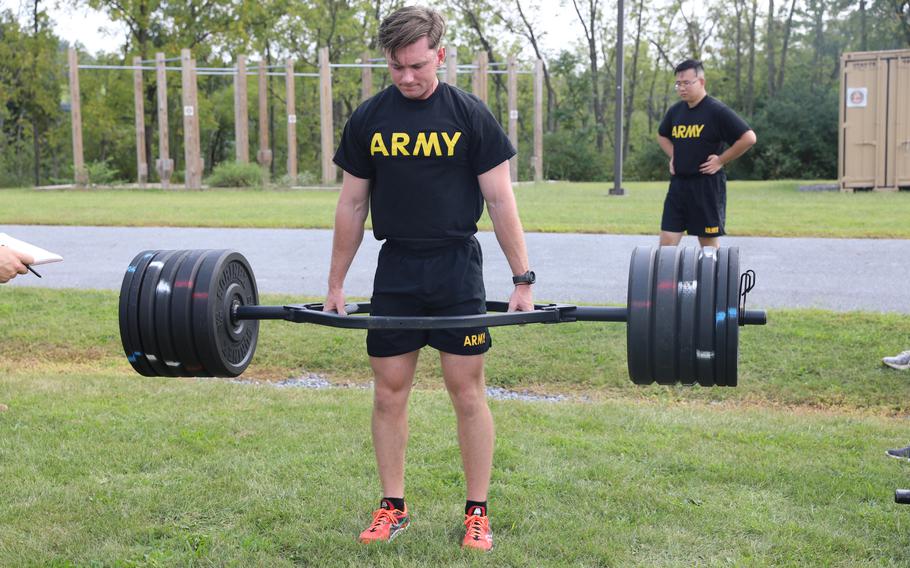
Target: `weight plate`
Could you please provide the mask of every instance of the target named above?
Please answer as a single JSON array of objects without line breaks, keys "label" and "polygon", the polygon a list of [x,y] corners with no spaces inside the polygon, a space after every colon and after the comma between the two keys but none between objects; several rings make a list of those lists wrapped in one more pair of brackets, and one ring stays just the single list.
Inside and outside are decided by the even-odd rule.
[{"label": "weight plate", "polygon": [[258,337],[258,320],[232,321],[231,314],[234,306],[258,304],[258,296],[253,273],[246,259],[236,251],[208,251],[199,273],[193,293],[193,326],[197,352],[207,372],[214,376],[235,377],[242,373],[252,360]]},{"label": "weight plate", "polygon": [[119,318],[121,339],[127,358],[134,370],[144,376],[157,376],[146,358],[141,345],[137,317],[137,308],[139,291],[147,266],[158,251],[153,251],[140,252],[131,262],[125,274],[122,282],[119,303]]},{"label": "weight plate", "polygon": [[727,302],[728,306],[727,327],[726,386],[736,386],[738,382],[738,342],[739,320],[739,286],[740,274],[739,251],[738,247],[730,247],[728,258],[728,295]]},{"label": "weight plate", "polygon": [[141,286],[137,312],[139,335],[143,351],[156,376],[173,376],[172,372],[168,369],[162,358],[158,345],[156,334],[157,323],[155,315],[156,290],[159,286],[161,273],[166,263],[176,251],[161,251],[153,257],[146,269]]},{"label": "weight plate", "polygon": [[656,250],[649,247],[636,247],[633,253],[630,265],[627,299],[627,360],[629,375],[634,383],[642,385],[652,384],[653,380],[651,361],[652,290],[654,277],[653,270]]},{"label": "weight plate", "polygon": [[677,351],[677,318],[678,298],[677,294],[680,248],[671,245],[657,248],[654,288],[651,295],[654,299],[653,310],[651,354],[653,358],[650,366],[653,371],[656,382],[663,385],[670,385],[678,383]]},{"label": "weight plate", "polygon": [[161,273],[155,292],[155,328],[156,340],[161,361],[167,368],[171,376],[184,376],[174,344],[171,313],[171,303],[176,275],[190,251],[182,250],[176,252],[166,261]]},{"label": "weight plate", "polygon": [[194,335],[192,323],[192,299],[195,282],[199,268],[205,255],[209,251],[203,250],[190,250],[177,271],[172,288],[170,325],[176,354],[177,370],[179,376],[207,376],[200,361],[194,345]]},{"label": "weight plate", "polygon": [[715,384],[719,386],[726,386],[727,332],[727,305],[729,261],[728,247],[724,247],[717,250],[717,265],[715,295]]},{"label": "weight plate", "polygon": [[698,251],[698,278],[696,286],[697,299],[696,370],[696,379],[699,385],[707,387],[715,385],[714,368],[715,351],[714,344],[714,286],[716,267],[716,250],[711,247],[704,247]]},{"label": "weight plate", "polygon": [[690,386],[696,382],[696,358],[695,354],[697,311],[697,261],[698,249],[694,247],[684,247],[681,252],[679,264],[680,268],[678,282],[678,326],[676,331],[678,348],[678,381]]}]

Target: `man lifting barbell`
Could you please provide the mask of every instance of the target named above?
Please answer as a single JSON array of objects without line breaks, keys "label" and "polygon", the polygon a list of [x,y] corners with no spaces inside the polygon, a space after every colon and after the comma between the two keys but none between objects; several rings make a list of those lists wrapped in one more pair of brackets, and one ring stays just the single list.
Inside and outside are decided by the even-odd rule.
[{"label": "man lifting barbell", "polygon": [[[336,212],[332,258],[325,309],[344,313],[343,281],[362,239],[367,211],[371,209],[374,237],[385,242],[380,252],[371,302],[373,314],[397,316],[447,316],[486,313],[481,247],[474,237],[485,200],[497,238],[515,277],[508,310],[531,310],[534,275],[529,269],[523,232],[511,186],[508,161],[516,152],[498,123],[480,99],[438,81],[437,70],[444,62],[446,49],[440,45],[446,25],[437,11],[420,6],[403,8],[389,15],[379,27],[379,43],[385,54],[393,84],[362,104],[347,122],[334,160],[345,172]],[[494,441],[494,424],[486,399],[483,355],[492,345],[487,327],[473,329],[369,330],[367,348],[375,378],[372,435],[383,496],[370,524],[359,536],[362,543],[391,540],[410,523],[404,496],[404,469],[408,430],[407,404],[420,349],[427,344],[439,351],[444,382],[454,406],[466,484],[465,535],[461,546],[489,550],[493,545],[487,510]]]}]

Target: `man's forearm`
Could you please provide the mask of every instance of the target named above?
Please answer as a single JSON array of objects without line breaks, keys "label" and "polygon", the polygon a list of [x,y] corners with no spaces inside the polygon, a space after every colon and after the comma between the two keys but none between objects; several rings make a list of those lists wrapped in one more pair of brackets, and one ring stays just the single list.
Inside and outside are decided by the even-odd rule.
[{"label": "man's forearm", "polygon": [[731,146],[719,156],[721,162],[725,165],[738,158],[754,145],[755,141],[754,133],[750,135],[751,130],[741,137]]},{"label": "man's forearm", "polygon": [[659,145],[664,152],[669,158],[673,158],[673,146],[672,141],[665,137],[658,135],[658,141]]},{"label": "man's forearm", "polygon": [[520,221],[514,197],[510,199],[506,197],[501,199],[496,203],[488,203],[488,208],[493,224],[496,237],[514,275],[519,275],[529,270],[529,265],[523,228]]},{"label": "man's forearm", "polygon": [[[361,206],[340,204],[336,210],[332,252],[328,283],[329,290],[342,288],[344,280],[363,238],[366,215],[365,207]],[[363,207],[363,211],[358,210]]]}]

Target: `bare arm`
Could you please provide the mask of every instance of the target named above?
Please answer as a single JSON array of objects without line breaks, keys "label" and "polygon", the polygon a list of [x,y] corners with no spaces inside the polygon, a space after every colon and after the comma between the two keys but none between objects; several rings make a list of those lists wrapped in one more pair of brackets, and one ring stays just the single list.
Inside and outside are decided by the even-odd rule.
[{"label": "bare arm", "polygon": [[343,183],[336,208],[332,252],[328,283],[328,292],[324,307],[326,311],[334,310],[344,315],[344,297],[343,284],[347,273],[363,238],[365,221],[369,210],[369,202],[370,180],[356,177],[345,171],[343,175]]},{"label": "bare arm", "polygon": [[675,175],[675,172],[673,162],[674,153],[672,141],[668,138],[661,135],[657,136],[658,143],[661,148],[664,152],[670,159],[669,164],[669,168],[671,175]]},{"label": "bare arm", "polygon": [[[529,270],[529,265],[523,229],[518,213],[516,201],[512,190],[508,160],[477,177],[493,224],[495,234],[510,266],[513,275],[520,275]],[[530,285],[522,284],[515,286],[510,298],[509,309],[523,311],[533,310],[533,299]]]},{"label": "bare arm", "polygon": [[713,174],[720,170],[724,165],[736,159],[742,155],[757,142],[757,138],[753,130],[748,130],[731,146],[719,156],[713,154],[709,156],[706,162],[700,165],[700,172],[706,174]]}]

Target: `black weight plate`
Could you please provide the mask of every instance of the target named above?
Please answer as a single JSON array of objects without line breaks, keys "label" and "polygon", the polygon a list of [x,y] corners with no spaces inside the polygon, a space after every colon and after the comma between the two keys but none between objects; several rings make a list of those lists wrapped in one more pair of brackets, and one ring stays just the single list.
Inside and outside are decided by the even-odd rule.
[{"label": "black weight plate", "polygon": [[678,383],[677,358],[677,280],[679,268],[679,248],[674,246],[665,246],[659,248],[657,253],[654,286],[652,293],[654,299],[652,328],[652,357],[651,365],[656,383],[664,385],[670,385]]},{"label": "black weight plate", "polygon": [[129,336],[127,311],[130,286],[138,264],[147,251],[143,251],[133,258],[124,274],[119,297],[118,320],[121,340],[124,352],[134,369],[139,373],[139,369],[136,369],[134,353],[140,351],[131,341]]},{"label": "black weight plate", "polygon": [[714,324],[715,320],[714,295],[714,285],[716,269],[716,250],[711,247],[706,247],[699,250],[698,255],[697,308],[696,363],[696,379],[699,385],[708,387],[715,385],[714,368],[715,351],[714,340]]},{"label": "black weight plate", "polygon": [[738,382],[738,353],[739,309],[739,284],[740,274],[739,251],[738,247],[730,247],[728,258],[728,295],[727,302],[728,306],[727,327],[726,386],[736,386]]},{"label": "black weight plate", "polygon": [[173,294],[174,284],[178,270],[188,255],[190,251],[182,250],[176,252],[167,260],[159,278],[159,284],[155,291],[155,324],[156,340],[161,359],[171,376],[183,376],[174,344],[171,321],[171,302]]},{"label": "black weight plate", "polygon": [[698,249],[694,247],[684,247],[680,256],[680,269],[678,281],[678,326],[677,330],[678,356],[678,378],[681,383],[692,386],[696,381],[696,358],[695,354],[697,311],[697,259]]},{"label": "black weight plate", "polygon": [[215,334],[222,360],[227,363],[224,370],[231,376],[236,376],[242,373],[250,363],[255,352],[258,340],[259,320],[232,321],[231,314],[234,306],[258,305],[258,291],[252,270],[247,260],[240,254],[235,252],[225,259],[216,294],[219,302],[211,305],[214,310]]},{"label": "black weight plate", "polygon": [[191,308],[191,317],[195,350],[204,371],[205,376],[217,376],[216,369],[220,366],[218,360],[220,356],[217,351],[217,345],[212,337],[205,333],[211,327],[206,320],[209,316],[209,296],[213,282],[217,278],[216,272],[219,259],[229,251],[221,249],[207,250],[204,255],[194,283]]},{"label": "black weight plate", "polygon": [[258,295],[252,270],[244,257],[235,251],[209,251],[200,270],[193,296],[193,323],[196,341],[196,348],[202,362],[208,372],[215,376],[235,377],[242,373],[250,363],[255,351],[258,334],[258,320],[248,320],[233,322],[230,315],[233,305],[258,305]]},{"label": "black weight plate", "polygon": [[717,250],[717,275],[715,283],[715,383],[719,386],[726,386],[727,332],[727,313],[728,307],[727,303],[729,256],[727,247],[723,247]]},{"label": "black weight plate", "polygon": [[122,341],[128,360],[137,372],[145,376],[156,376],[156,373],[147,360],[143,351],[139,333],[137,313],[140,289],[147,266],[158,251],[153,250],[140,252],[130,264],[124,277],[121,288],[119,314]]},{"label": "black weight plate", "polygon": [[160,251],[147,266],[140,290],[140,295],[137,313],[141,345],[147,360],[157,376],[173,376],[173,374],[167,367],[163,360],[158,346],[156,330],[157,326],[155,304],[162,270],[169,259],[173,256],[176,251]]},{"label": "black weight plate", "polygon": [[170,325],[176,354],[177,371],[180,376],[207,376],[196,352],[194,344],[192,320],[192,296],[199,268],[207,250],[190,250],[177,271],[172,289]]},{"label": "black weight plate", "polygon": [[650,364],[651,360],[652,290],[654,277],[653,270],[656,250],[649,247],[636,247],[633,253],[630,265],[627,299],[627,360],[629,375],[634,383],[642,385],[652,384],[653,376]]}]

